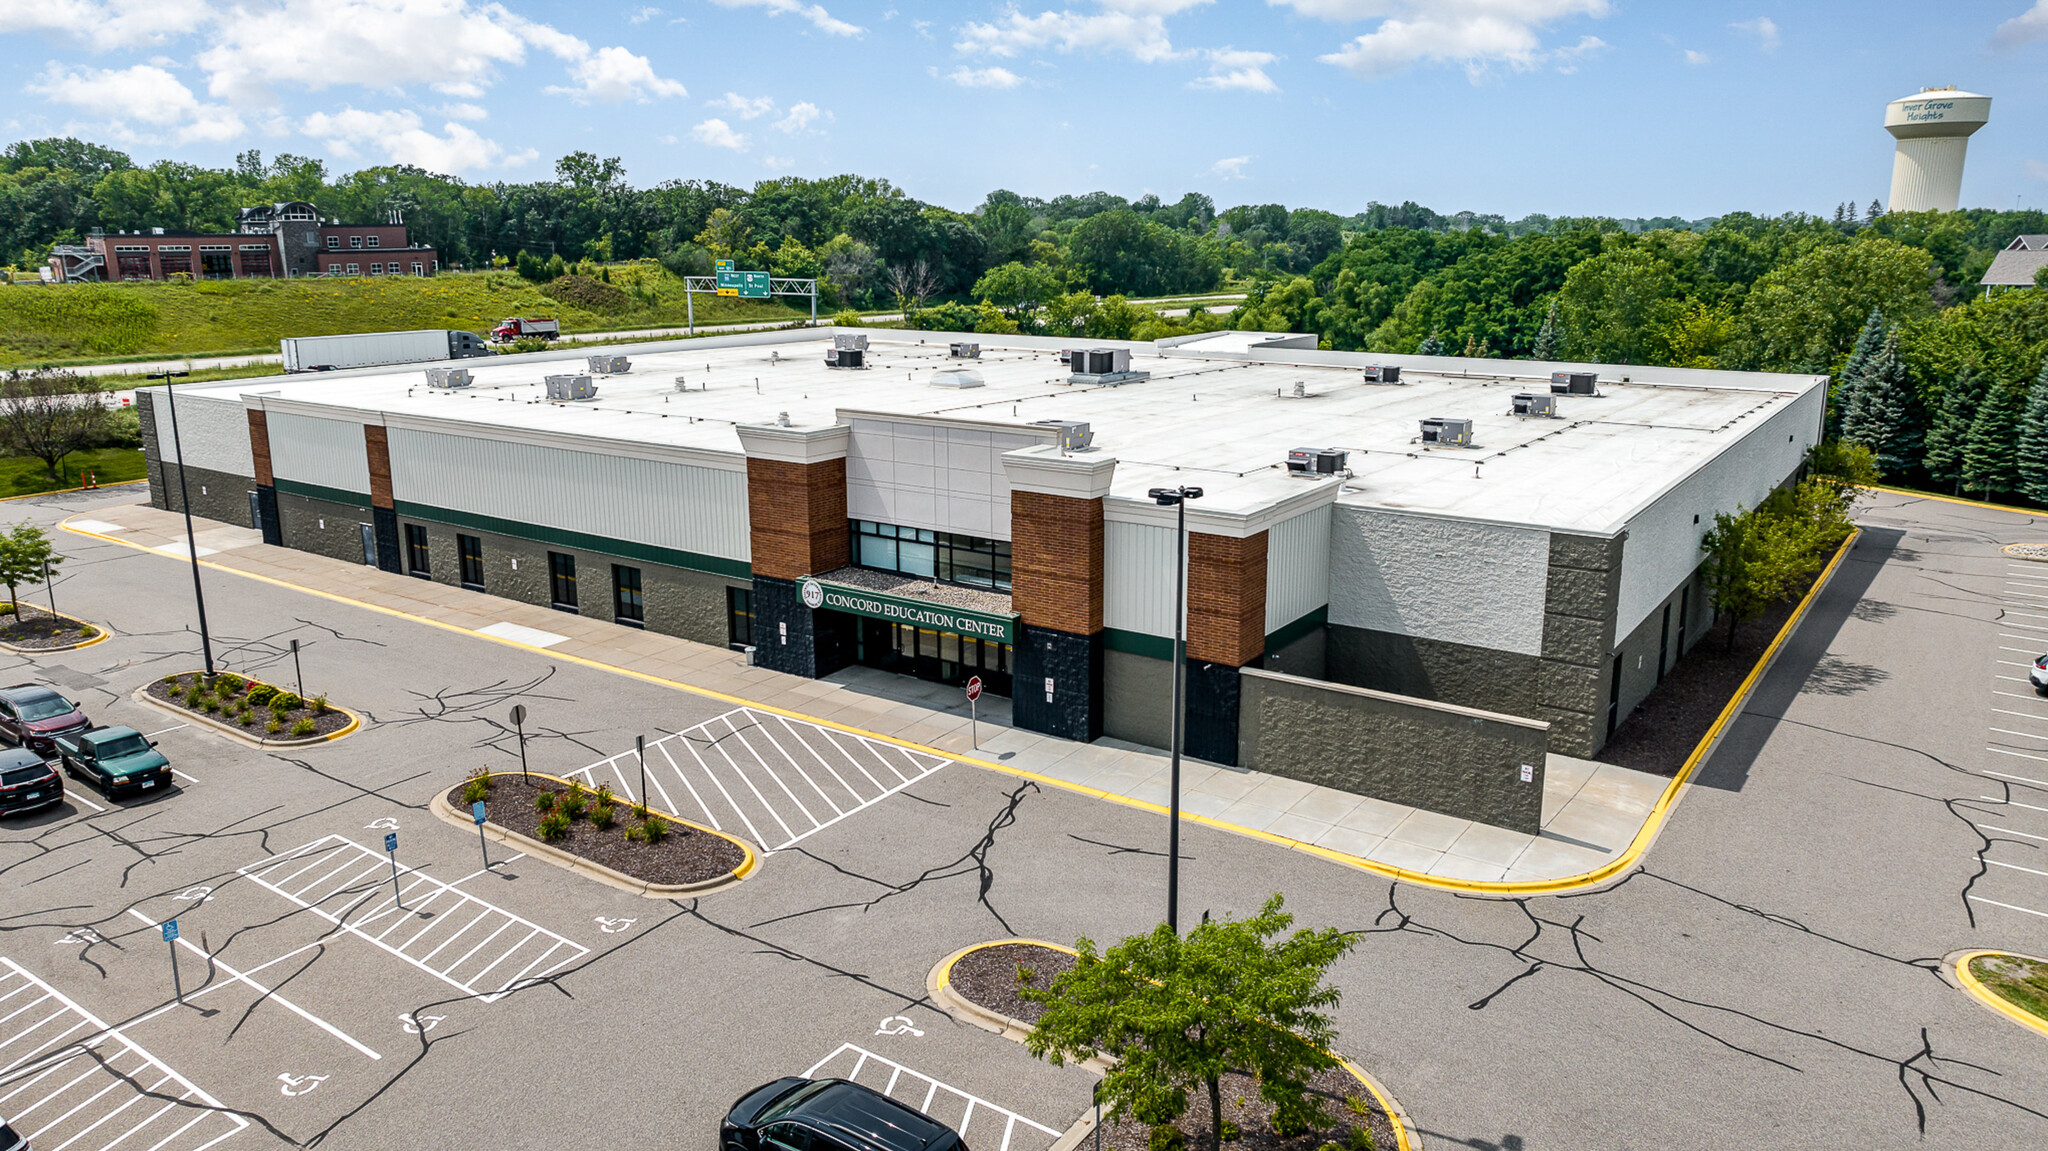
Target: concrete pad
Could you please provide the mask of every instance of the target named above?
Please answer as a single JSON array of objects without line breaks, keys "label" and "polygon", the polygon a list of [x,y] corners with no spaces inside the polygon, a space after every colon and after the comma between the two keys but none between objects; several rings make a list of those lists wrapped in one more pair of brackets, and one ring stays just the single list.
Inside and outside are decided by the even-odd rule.
[{"label": "concrete pad", "polygon": [[1567,805],[1543,830],[1552,837],[1560,836],[1604,849],[1609,856],[1626,848],[1643,824],[1642,815],[1593,805],[1582,797]]},{"label": "concrete pad", "polygon": [[1165,807],[1169,806],[1170,786],[1163,781],[1149,780],[1120,793],[1129,798]]},{"label": "concrete pad", "polygon": [[1567,795],[1575,794],[1601,765],[1594,761],[1553,753],[1546,753],[1545,776],[1546,792],[1556,789],[1565,791]]},{"label": "concrete pad", "polygon": [[1413,844],[1387,838],[1367,858],[1379,863],[1415,872],[1429,873],[1442,858],[1443,852]]},{"label": "concrete pad", "polygon": [[1512,877],[1520,879],[1553,879],[1580,874],[1593,870],[1611,861],[1613,856],[1551,839],[1539,838],[1534,840],[1508,869]]},{"label": "concrete pad", "polygon": [[1446,852],[1432,868],[1430,873],[1441,878],[1485,882],[1496,882],[1502,878],[1506,870],[1502,864],[1474,859]]},{"label": "concrete pad", "polygon": [[1652,808],[1671,782],[1666,778],[1609,764],[1600,764],[1575,799],[1589,801],[1620,811],[1630,812],[1639,818]]},{"label": "concrete pad", "polygon": [[1329,824],[1335,824],[1358,807],[1365,797],[1318,786],[1287,810],[1291,814]]},{"label": "concrete pad", "polygon": [[566,641],[566,636],[509,622],[500,622],[476,629],[477,633],[541,648],[548,648]]},{"label": "concrete pad", "polygon": [[1447,853],[1492,864],[1499,868],[1505,868],[1515,863],[1535,837],[1501,828],[1475,823],[1447,849]]},{"label": "concrete pad", "polygon": [[1387,834],[1390,840],[1411,844],[1443,852],[1473,825],[1471,821],[1417,809]]},{"label": "concrete pad", "polygon": [[1249,791],[1245,797],[1248,802],[1285,811],[1315,790],[1314,785],[1294,780],[1267,776]]},{"label": "concrete pad", "polygon": [[1223,813],[1215,817],[1222,821],[1252,830],[1264,830],[1275,821],[1282,817],[1285,813],[1279,810],[1239,801],[1226,808]]},{"label": "concrete pad", "polygon": [[1333,826],[1316,841],[1317,846],[1363,858],[1369,857],[1384,841],[1384,837],[1372,835],[1342,826]]},{"label": "concrete pad", "polygon": [[1262,829],[1273,834],[1308,843],[1315,843],[1335,825],[1293,813],[1288,811]]},{"label": "concrete pad", "polygon": [[82,531],[104,534],[124,532],[130,530],[119,525],[109,522],[93,519],[70,520],[70,526]]},{"label": "concrete pad", "polygon": [[1224,818],[1222,814],[1232,805],[1233,801],[1219,796],[1198,792],[1184,791],[1182,795],[1182,810],[1187,813],[1218,819]]},{"label": "concrete pad", "polygon": [[1337,825],[1380,838],[1384,838],[1413,812],[1414,808],[1377,799],[1366,797],[1351,811],[1336,821]]},{"label": "concrete pad", "polygon": [[1234,801],[1243,799],[1260,783],[1263,777],[1247,773],[1242,773],[1225,770],[1219,770],[1190,789],[1218,796]]}]

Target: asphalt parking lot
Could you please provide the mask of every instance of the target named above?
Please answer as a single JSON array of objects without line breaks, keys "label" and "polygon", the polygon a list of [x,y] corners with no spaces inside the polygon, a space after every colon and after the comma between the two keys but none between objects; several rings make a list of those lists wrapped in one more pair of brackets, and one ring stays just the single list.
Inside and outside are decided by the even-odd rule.
[{"label": "asphalt parking lot", "polygon": [[[1130,808],[220,573],[206,573],[216,650],[229,667],[291,682],[289,640],[300,639],[307,686],[363,713],[364,729],[332,745],[271,754],[193,727],[131,696],[148,679],[199,665],[185,566],[113,544],[69,537],[59,607],[113,626],[114,639],[76,652],[6,660],[5,675],[59,684],[102,721],[153,731],[181,774],[173,791],[114,803],[74,783],[64,807],[0,824],[0,1042],[0,1109],[45,1147],[598,1147],[636,1140],[710,1149],[725,1106],[748,1087],[781,1074],[849,1073],[965,1126],[975,1151],[1039,1151],[1087,1105],[1090,1076],[1037,1063],[1014,1042],[953,1022],[925,999],[926,972],[949,952],[994,937],[1115,940],[1161,915],[1164,821]],[[1938,958],[1967,945],[2048,949],[2048,783],[2023,755],[2048,756],[2048,727],[2048,703],[2002,679],[2028,657],[2034,575],[1997,551],[2035,529],[2020,516],[1884,498],[1865,516],[1869,531],[1636,874],[1607,892],[1497,901],[1405,887],[1250,839],[1189,826],[1182,914],[1247,912],[1278,889],[1305,923],[1359,931],[1357,951],[1339,966],[1341,1045],[1393,1089],[1434,1146],[1526,1151],[1729,1143],[1776,1147],[2048,1144],[2048,1061],[2028,1036],[1942,982]],[[695,899],[645,900],[491,845],[430,815],[428,801],[474,768],[518,766],[506,710],[524,702],[532,767],[640,789],[634,736],[648,738],[648,790],[678,813],[721,823],[773,852],[744,884]],[[102,494],[14,504],[39,522],[127,498]],[[397,899],[383,840],[396,833]],[[185,1002],[172,997],[175,947]]]}]

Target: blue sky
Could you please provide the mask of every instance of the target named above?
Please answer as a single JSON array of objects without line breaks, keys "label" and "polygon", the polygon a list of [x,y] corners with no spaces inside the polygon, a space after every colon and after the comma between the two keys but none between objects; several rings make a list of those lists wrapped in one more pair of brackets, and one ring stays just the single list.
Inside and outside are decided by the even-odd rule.
[{"label": "blue sky", "polygon": [[941,3],[918,0],[634,0],[566,5],[497,0],[1,0],[0,128],[8,138],[74,133],[154,159],[225,165],[243,148],[324,156],[333,172],[396,159],[479,181],[546,179],[557,156],[576,149],[622,157],[633,184],[702,177],[741,184],[780,174],[882,176],[923,199],[966,210],[997,186],[1037,196],[1103,189],[1127,196],[1205,191],[1222,204],[1277,201],[1350,213],[1372,200],[1505,213],[1709,216],[1733,210],[1826,212],[1844,198],[1865,204],[1888,193],[1892,145],[1880,126],[1883,103],[1926,86],[1952,84],[1995,97],[1990,124],[1973,138],[1962,198],[1966,205],[2048,207],[2048,0],[1647,4],[1610,0],[1104,0]]}]

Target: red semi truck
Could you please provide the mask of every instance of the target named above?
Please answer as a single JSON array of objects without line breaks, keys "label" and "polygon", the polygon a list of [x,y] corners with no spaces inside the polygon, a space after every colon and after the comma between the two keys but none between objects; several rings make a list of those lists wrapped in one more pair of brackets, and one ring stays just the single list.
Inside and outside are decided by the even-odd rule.
[{"label": "red semi truck", "polygon": [[554,340],[560,336],[560,322],[551,318],[528,318],[512,317],[504,320],[492,330],[491,337],[494,342],[509,342],[523,338],[538,338],[546,340]]}]

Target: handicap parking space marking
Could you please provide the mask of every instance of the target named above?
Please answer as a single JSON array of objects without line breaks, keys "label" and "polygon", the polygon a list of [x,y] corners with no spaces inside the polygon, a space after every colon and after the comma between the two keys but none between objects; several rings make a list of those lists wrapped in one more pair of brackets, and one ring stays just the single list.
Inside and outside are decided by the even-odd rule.
[{"label": "handicap parking space marking", "polygon": [[875,1033],[877,1036],[907,1034],[921,1038],[925,1032],[914,1027],[914,1021],[906,1016],[897,1015],[885,1018],[881,1020]]},{"label": "handicap parking space marking", "polygon": [[953,1129],[967,1146],[980,1146],[985,1151],[1044,1151],[1060,1138],[1061,1132],[848,1042],[803,1073],[806,1078],[838,1077],[862,1084],[918,1110]]},{"label": "handicap parking space marking", "polygon": [[376,820],[365,826],[365,830],[397,830],[401,827],[399,821],[392,817],[385,817]]},{"label": "handicap parking space marking", "polygon": [[600,916],[594,918],[603,933],[608,934],[620,933],[630,929],[637,922],[637,918],[608,918]]},{"label": "handicap parking space marking", "polygon": [[5,956],[0,958],[0,1064],[0,1112],[33,1147],[67,1151],[104,1151],[109,1148],[148,1148],[152,1151],[204,1151],[249,1127],[249,1121],[224,1109],[221,1103],[117,1030]]},{"label": "handicap parking space marking", "polygon": [[[679,816],[702,819],[717,830],[746,835],[767,854],[784,849],[923,780],[953,760],[745,706],[650,743],[645,767],[649,801]],[[632,803],[641,777],[638,756],[629,750],[569,774],[593,787],[605,782]]]},{"label": "handicap parking space marking", "polygon": [[488,1004],[585,957],[589,948],[414,869],[400,867],[402,902],[392,900],[387,856],[337,834],[242,867],[238,873],[355,936]]},{"label": "handicap parking space marking", "polygon": [[288,1073],[280,1073],[277,1077],[283,1084],[279,1092],[286,1097],[296,1097],[309,1094],[329,1077],[317,1075],[294,1076]]}]

